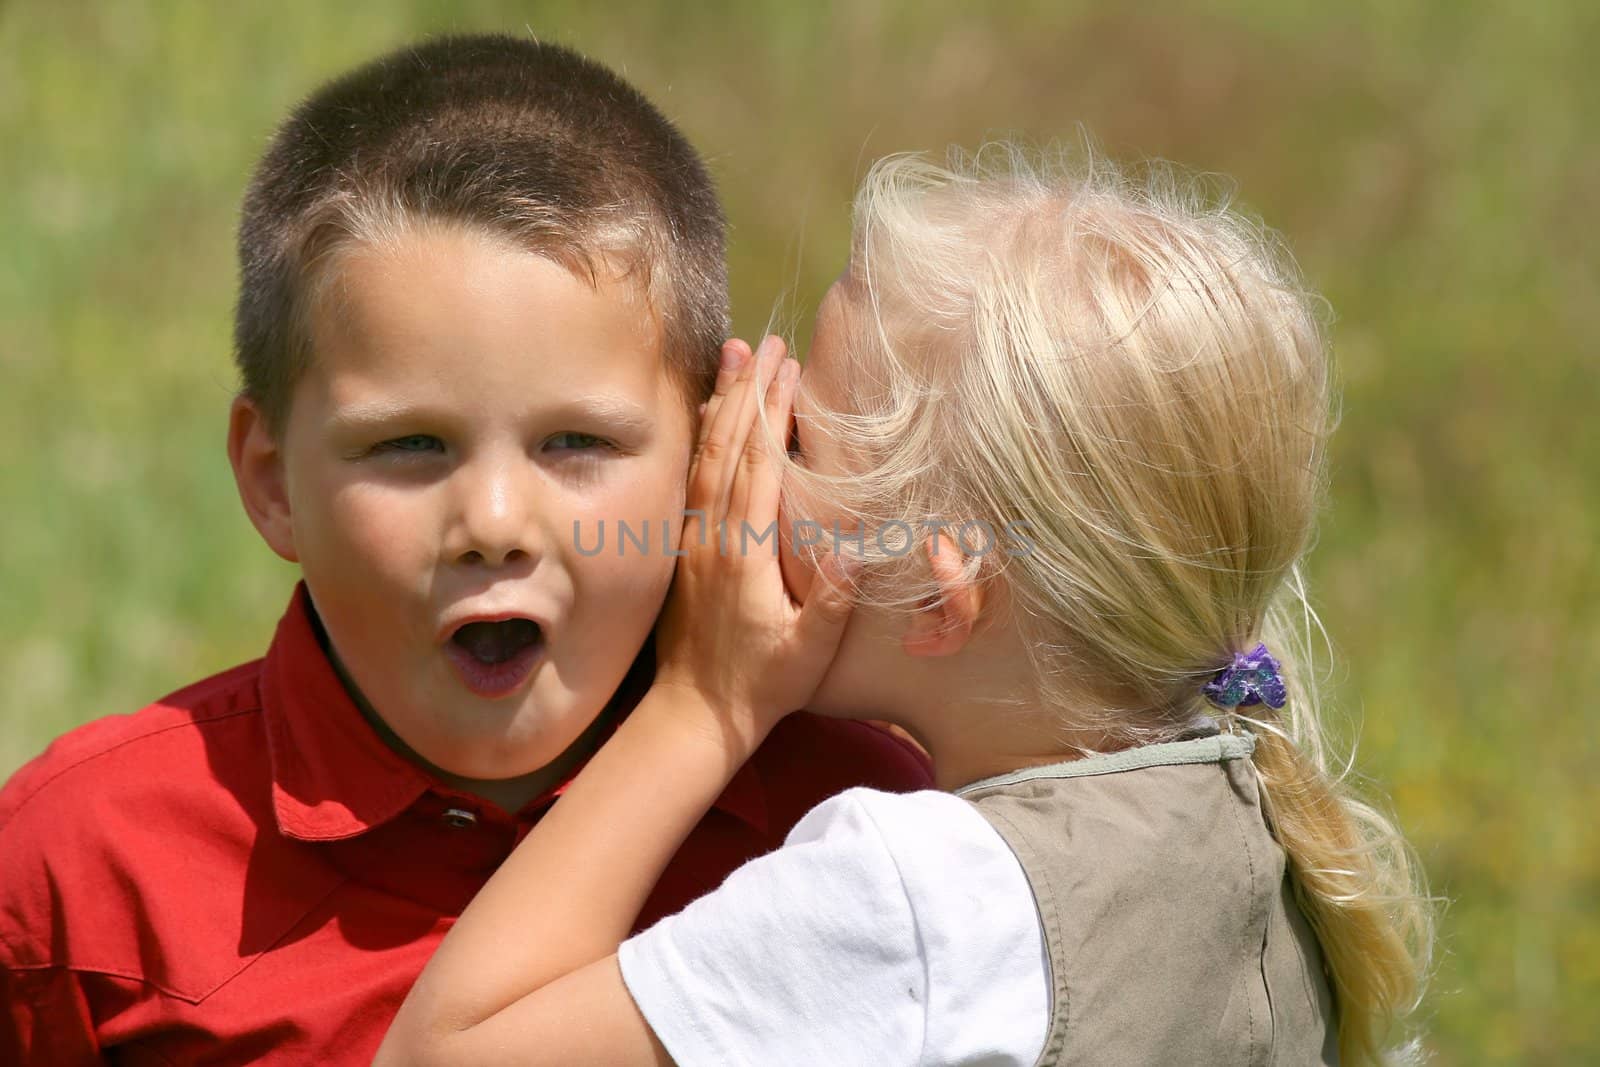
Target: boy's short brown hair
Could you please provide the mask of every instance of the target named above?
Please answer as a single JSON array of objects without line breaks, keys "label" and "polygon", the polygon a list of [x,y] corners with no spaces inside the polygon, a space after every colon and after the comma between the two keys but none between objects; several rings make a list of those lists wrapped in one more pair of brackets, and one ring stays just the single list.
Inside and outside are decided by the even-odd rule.
[{"label": "boy's short brown hair", "polygon": [[694,148],[644,96],[609,70],[564,47],[502,35],[439,38],[383,56],[323,86],[298,107],[277,133],[257,167],[244,201],[238,241],[241,284],[235,319],[235,348],[244,394],[260,407],[275,434],[286,425],[291,391],[311,359],[309,312],[335,252],[349,243],[378,238],[414,221],[456,222],[498,234],[592,279],[598,269],[620,269],[638,281],[662,327],[663,359],[692,404],[710,393],[719,346],[729,332],[723,217],[712,181]]}]

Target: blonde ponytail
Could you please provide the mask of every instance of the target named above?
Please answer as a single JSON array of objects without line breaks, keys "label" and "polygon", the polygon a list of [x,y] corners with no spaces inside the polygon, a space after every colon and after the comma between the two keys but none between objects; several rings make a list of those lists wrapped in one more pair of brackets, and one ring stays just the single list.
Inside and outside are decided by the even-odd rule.
[{"label": "blonde ponytail", "polygon": [[1337,1004],[1341,1061],[1347,1064],[1411,1062],[1418,1058],[1416,1043],[1406,1041],[1397,1024],[1417,1009],[1431,961],[1433,916],[1420,865],[1396,825],[1377,808],[1358,797],[1342,775],[1331,769],[1309,665],[1309,649],[1274,612],[1265,626],[1267,641],[1296,658],[1287,665],[1291,700],[1281,711],[1255,706],[1244,722],[1257,738],[1254,759],[1270,827],[1286,855],[1295,896],[1320,943]]}]

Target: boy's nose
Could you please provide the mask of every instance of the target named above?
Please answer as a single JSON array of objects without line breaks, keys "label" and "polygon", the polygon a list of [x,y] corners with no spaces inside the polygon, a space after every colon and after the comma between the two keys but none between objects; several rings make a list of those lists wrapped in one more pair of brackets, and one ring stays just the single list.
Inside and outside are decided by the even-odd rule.
[{"label": "boy's nose", "polygon": [[496,465],[477,470],[464,470],[457,487],[456,519],[447,547],[449,557],[459,563],[500,566],[527,558],[537,558],[541,550],[541,537],[531,504],[533,487],[527,484],[527,475],[510,465]]}]

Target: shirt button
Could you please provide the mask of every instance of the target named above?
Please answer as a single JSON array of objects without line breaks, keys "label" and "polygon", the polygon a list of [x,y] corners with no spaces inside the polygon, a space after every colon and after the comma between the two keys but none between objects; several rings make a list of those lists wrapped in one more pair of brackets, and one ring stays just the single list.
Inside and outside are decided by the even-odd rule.
[{"label": "shirt button", "polygon": [[463,829],[475,826],[478,817],[473,812],[458,808],[449,808],[441,816],[442,821],[448,826],[455,829]]}]

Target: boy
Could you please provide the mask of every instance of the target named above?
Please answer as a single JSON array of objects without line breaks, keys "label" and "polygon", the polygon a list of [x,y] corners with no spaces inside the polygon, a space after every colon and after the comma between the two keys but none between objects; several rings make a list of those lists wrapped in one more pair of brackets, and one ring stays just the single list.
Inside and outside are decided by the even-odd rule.
[{"label": "boy", "polygon": [[[369,1061],[393,1013],[450,922],[596,747],[649,675],[646,640],[671,578],[697,406],[709,392],[727,323],[721,211],[697,154],[648,102],[609,72],[563,49],[505,37],[443,39],[383,58],[321,89],[289,118],[260,164],[244,204],[236,346],[245,385],[231,412],[228,447],[244,507],[266,543],[304,574],[265,658],[191,686],[133,716],[98,721],[62,737],[0,792],[0,995],[0,1062],[324,1063]],[[640,924],[677,909],[748,858],[774,847],[812,804],[852,784],[904,789],[927,785],[927,766],[905,746],[870,727],[794,715],[738,775],[657,886]]]}]

